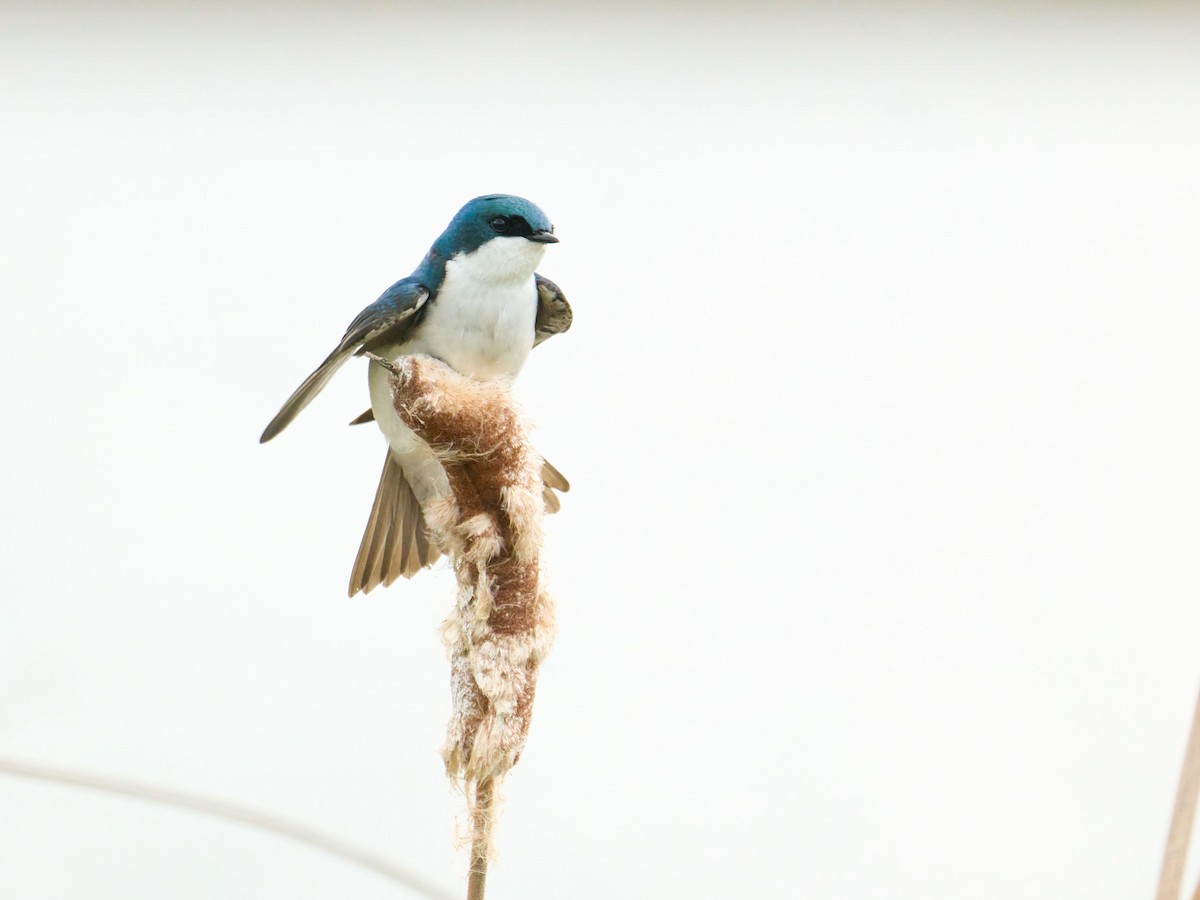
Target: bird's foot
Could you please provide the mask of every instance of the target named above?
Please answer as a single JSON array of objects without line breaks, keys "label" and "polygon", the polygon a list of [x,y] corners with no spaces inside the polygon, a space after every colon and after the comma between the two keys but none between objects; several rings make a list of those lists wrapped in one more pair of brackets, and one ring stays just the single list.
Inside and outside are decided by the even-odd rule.
[{"label": "bird's foot", "polygon": [[400,375],[400,370],[395,363],[371,351],[365,351],[364,355],[376,363],[380,365],[395,375]]}]

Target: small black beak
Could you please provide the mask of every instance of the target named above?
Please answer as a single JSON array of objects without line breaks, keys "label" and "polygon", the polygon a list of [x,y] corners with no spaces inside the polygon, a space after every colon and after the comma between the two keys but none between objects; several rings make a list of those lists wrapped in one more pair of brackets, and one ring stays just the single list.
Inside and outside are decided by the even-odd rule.
[{"label": "small black beak", "polygon": [[550,244],[559,242],[559,240],[552,232],[543,230],[534,232],[526,236],[528,240],[538,243]]}]

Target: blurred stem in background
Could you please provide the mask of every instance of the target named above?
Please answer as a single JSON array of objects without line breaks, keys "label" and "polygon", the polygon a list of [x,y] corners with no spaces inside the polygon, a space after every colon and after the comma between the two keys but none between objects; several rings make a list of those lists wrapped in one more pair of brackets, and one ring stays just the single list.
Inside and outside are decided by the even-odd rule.
[{"label": "blurred stem in background", "polygon": [[[1156,900],[1180,900],[1184,874],[1194,821],[1197,797],[1200,792],[1200,697],[1198,697],[1186,750],[1181,769],[1174,807],[1166,844]],[[1193,900],[1200,900],[1200,883],[1193,895]]]},{"label": "blurred stem in background", "polygon": [[23,777],[86,788],[200,812],[229,821],[234,821],[295,840],[387,877],[416,893],[435,900],[454,900],[454,895],[380,856],[353,846],[303,825],[266,813],[239,805],[199,795],[112,777],[63,769],[45,765],[0,758],[0,772]]}]

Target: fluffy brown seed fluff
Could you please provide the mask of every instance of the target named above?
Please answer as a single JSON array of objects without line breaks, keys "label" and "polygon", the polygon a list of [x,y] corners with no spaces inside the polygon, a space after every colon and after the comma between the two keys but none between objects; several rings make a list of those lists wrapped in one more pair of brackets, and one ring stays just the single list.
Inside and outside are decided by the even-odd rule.
[{"label": "fluffy brown seed fluff", "polygon": [[473,842],[490,849],[493,789],[519,758],[528,734],[539,665],[550,649],[554,632],[554,604],[544,587],[540,561],[544,509],[542,460],[531,445],[506,383],[469,380],[428,356],[403,357],[391,366],[393,402],[403,421],[433,448],[447,473],[450,492],[429,502],[423,510],[434,541],[450,558],[459,583],[455,608],[444,623],[444,636],[451,664],[452,712],[443,754],[449,776],[463,785],[472,808]]}]

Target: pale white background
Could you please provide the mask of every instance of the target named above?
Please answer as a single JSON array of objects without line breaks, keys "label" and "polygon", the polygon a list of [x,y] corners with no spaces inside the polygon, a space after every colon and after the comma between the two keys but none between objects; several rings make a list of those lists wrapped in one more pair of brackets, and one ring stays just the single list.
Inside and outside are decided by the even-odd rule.
[{"label": "pale white background", "polygon": [[[562,238],[541,267],[573,300],[575,329],[534,352],[520,388],[542,447],[575,484],[547,536],[561,631],[542,680],[528,752],[509,781],[489,897],[1127,898],[1151,895],[1200,669],[1198,247],[1200,235],[1200,15],[1192,5],[1014,3],[957,11],[948,6],[576,6],[552,2],[512,6],[304,4],[5,6],[0,34],[0,257],[4,458],[0,491],[0,753],[213,793],[300,819],[392,856],[455,891],[464,881],[452,823],[462,804],[443,779],[438,754],[449,701],[438,627],[453,590],[445,568],[363,599],[343,595],[384,452],[377,432],[344,424],[366,406],[363,364],[354,363],[276,443],[258,446],[259,431],[362,306],[411,269],[461,202],[484,191],[520,192],[549,210]],[[387,898],[405,895],[386,881],[277,838],[173,811],[0,776],[0,896],[27,898]]]}]

